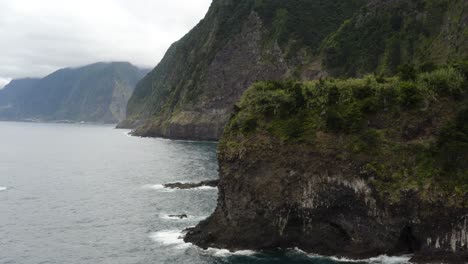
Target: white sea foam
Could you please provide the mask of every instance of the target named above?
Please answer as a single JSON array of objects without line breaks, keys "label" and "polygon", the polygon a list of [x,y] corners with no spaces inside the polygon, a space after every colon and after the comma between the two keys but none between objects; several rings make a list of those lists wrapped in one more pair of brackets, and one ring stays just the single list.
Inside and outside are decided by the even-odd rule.
[{"label": "white sea foam", "polygon": [[374,258],[370,258],[367,262],[373,264],[381,264],[379,263],[388,264],[404,264],[408,263],[412,256],[408,255],[398,256],[392,256],[382,255]]},{"label": "white sea foam", "polygon": [[157,184],[155,185],[144,185],[143,188],[145,189],[149,189],[156,190],[164,192],[172,192],[176,191],[173,189],[167,188],[163,185],[161,184]]},{"label": "white sea foam", "polygon": [[186,248],[192,245],[191,243],[186,243],[183,239],[183,233],[179,230],[162,230],[164,231],[160,231],[152,233],[149,236],[152,240],[162,245],[167,246],[173,246],[176,248],[181,249]]},{"label": "white sea foam", "polygon": [[0,185],[0,191],[5,191],[9,188],[7,187],[1,187]]},{"label": "white sea foam", "polygon": [[[411,259],[411,255],[395,256],[391,256],[383,255],[376,257],[365,259],[350,259],[342,257],[328,257],[315,254],[307,254],[310,257],[317,258],[327,258],[332,260],[335,261],[341,262],[358,263],[381,264],[406,264],[410,263],[409,260]],[[298,249],[294,249],[300,253],[302,253],[306,254],[303,250]]]},{"label": "white sea foam", "polygon": [[300,253],[305,254],[310,257],[313,258],[328,259],[339,262],[347,262],[352,263],[357,262],[361,263],[363,262],[367,262],[367,260],[358,260],[350,259],[342,257],[328,256],[324,256],[316,254],[308,254],[305,252],[301,250],[295,249]]},{"label": "white sea foam", "polygon": [[201,186],[199,187],[194,188],[190,189],[186,189],[189,190],[218,190],[218,188],[217,187],[205,186]]},{"label": "white sea foam", "polygon": [[257,252],[250,250],[230,251],[226,249],[210,248],[207,249],[202,251],[206,254],[208,254],[215,257],[219,257],[238,256],[251,256],[256,254]]}]

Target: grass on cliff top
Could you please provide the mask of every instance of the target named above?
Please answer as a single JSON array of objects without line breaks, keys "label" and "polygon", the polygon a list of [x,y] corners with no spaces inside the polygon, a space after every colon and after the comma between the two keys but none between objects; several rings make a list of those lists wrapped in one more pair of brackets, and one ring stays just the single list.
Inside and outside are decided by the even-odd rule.
[{"label": "grass on cliff top", "polygon": [[272,81],[257,83],[247,90],[238,104],[222,139],[220,146],[226,152],[234,152],[242,140],[261,134],[266,135],[283,144],[309,146],[320,152],[336,154],[337,159],[350,160],[362,167],[363,174],[374,179],[374,185],[381,194],[392,199],[399,199],[400,190],[418,190],[424,198],[432,199],[435,193],[452,194],[453,202],[465,200],[468,192],[468,62],[448,66],[415,68],[411,66],[401,67],[399,76],[388,78],[370,76],[360,79],[328,79],[303,83],[291,81],[280,82]]}]

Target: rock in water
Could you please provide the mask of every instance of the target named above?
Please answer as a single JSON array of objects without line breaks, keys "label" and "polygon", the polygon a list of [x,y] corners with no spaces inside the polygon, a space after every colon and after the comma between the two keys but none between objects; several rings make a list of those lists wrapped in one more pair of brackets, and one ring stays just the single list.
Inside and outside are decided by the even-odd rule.
[{"label": "rock in water", "polygon": [[176,218],[183,219],[188,218],[187,214],[182,214],[178,215],[167,215],[172,218]]},{"label": "rock in water", "polygon": [[179,182],[173,183],[164,184],[165,189],[166,188],[175,189],[192,189],[202,187],[217,187],[218,185],[218,180],[207,180],[209,181],[204,181],[196,183],[183,183]]}]

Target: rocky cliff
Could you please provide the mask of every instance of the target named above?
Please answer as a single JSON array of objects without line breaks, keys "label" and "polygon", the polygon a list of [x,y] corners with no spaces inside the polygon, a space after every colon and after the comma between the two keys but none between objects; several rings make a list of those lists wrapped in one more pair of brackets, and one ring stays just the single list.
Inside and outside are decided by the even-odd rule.
[{"label": "rocky cliff", "polygon": [[142,70],[126,62],[115,62],[111,63],[98,63],[82,67],[61,69],[41,79],[30,79],[14,80],[0,91],[0,120],[27,120],[50,121],[78,121],[112,123],[117,123],[125,118],[127,102],[131,95],[137,82],[143,77],[147,70]]},{"label": "rocky cliff", "polygon": [[[214,0],[205,18],[183,38],[172,46],[157,67],[139,83],[128,105],[129,120],[122,123],[120,127],[137,126],[135,134],[142,136],[158,136],[183,139],[216,139],[220,136],[231,112],[233,104],[237,101],[248,86],[258,80],[277,80],[302,74],[302,67],[311,64],[311,58],[317,55],[316,51],[322,41],[335,30],[363,4],[363,0],[310,1],[306,0],[290,1]],[[310,75],[321,75],[320,69],[311,69],[306,72]]]},{"label": "rocky cliff", "polygon": [[185,240],[205,248],[254,249],[298,248],[313,253],[361,258],[383,254],[397,254],[414,253],[413,261],[467,263],[468,256],[468,62],[453,66],[442,66],[433,71],[393,78],[369,77],[358,79],[339,80],[331,79],[304,83],[296,82],[261,82],[250,87],[236,106],[219,146],[220,176],[218,204],[214,214],[187,233]]},{"label": "rocky cliff", "polygon": [[396,0],[334,0],[330,1],[312,0],[279,1],[271,0],[214,0],[205,18],[183,38],[172,46],[157,67],[143,80],[139,83],[128,105],[128,119],[119,126],[136,128],[135,134],[141,136],[158,136],[183,139],[216,139],[220,136],[232,110],[233,105],[253,82],[261,80],[314,79],[329,75],[338,76],[360,76],[375,72],[388,75],[393,75],[400,64],[411,63],[419,64],[442,63],[467,54],[468,40],[466,32],[468,17],[468,3],[463,0],[420,0],[416,1]]}]

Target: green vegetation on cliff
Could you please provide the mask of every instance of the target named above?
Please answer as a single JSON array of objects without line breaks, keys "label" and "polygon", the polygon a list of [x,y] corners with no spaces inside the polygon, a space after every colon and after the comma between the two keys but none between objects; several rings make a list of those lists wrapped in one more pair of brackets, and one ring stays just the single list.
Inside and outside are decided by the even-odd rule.
[{"label": "green vegetation on cliff", "polygon": [[323,46],[325,68],[333,75],[357,76],[369,73],[377,72],[389,75],[396,73],[398,66],[407,63],[415,63],[422,64],[426,62],[443,63],[468,56],[468,3],[463,0],[421,0],[411,1],[395,0],[393,1],[372,1],[351,19],[343,23],[339,30],[330,36]]},{"label": "green vegetation on cliff", "polygon": [[400,76],[389,78],[370,76],[359,79],[329,79],[306,82],[285,81],[283,82],[271,81],[257,83],[247,90],[237,105],[220,143],[220,153],[225,156],[237,156],[247,149],[257,148],[264,149],[273,144],[295,145],[299,147],[309,147],[318,153],[326,153],[334,156],[337,162],[350,162],[356,165],[361,176],[369,180],[383,199],[398,201],[402,191],[416,191],[423,199],[434,200],[446,197],[449,203],[461,205],[465,201],[468,190],[468,63],[461,63],[437,67],[428,72],[414,70],[411,66],[401,67]]},{"label": "green vegetation on cliff", "polygon": [[127,110],[129,119],[125,124],[141,125],[135,133],[142,136],[159,136],[175,138],[216,139],[220,136],[233,107],[244,91],[255,81],[295,79],[306,80],[325,76],[344,77],[359,77],[374,73],[386,76],[393,76],[401,65],[414,64],[429,66],[433,64],[445,64],[468,55],[468,2],[463,0],[419,0],[415,1],[399,0],[296,0],[292,1],[270,0],[214,0],[205,18],[184,37],[172,45],[159,65],[139,83],[128,104]]},{"label": "green vegetation on cliff", "polygon": [[334,0],[330,1],[312,0],[285,1],[271,0],[214,0],[204,19],[182,39],[172,45],[162,60],[151,73],[140,82],[128,104],[127,110],[129,119],[146,121],[141,128],[136,130],[136,134],[180,138],[215,139],[220,135],[230,113],[232,106],[253,82],[260,80],[282,79],[293,76],[298,78],[306,65],[312,62],[312,58],[318,55],[318,49],[325,38],[338,29],[343,22],[351,17],[365,2],[364,0]]}]

